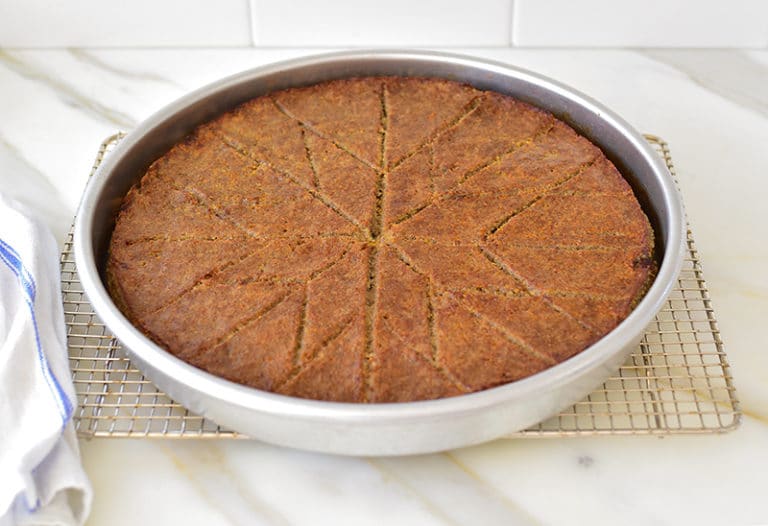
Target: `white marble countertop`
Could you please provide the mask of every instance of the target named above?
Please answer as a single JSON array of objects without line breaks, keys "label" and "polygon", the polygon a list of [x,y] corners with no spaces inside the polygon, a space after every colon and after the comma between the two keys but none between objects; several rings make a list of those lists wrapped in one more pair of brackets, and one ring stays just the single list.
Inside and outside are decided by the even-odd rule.
[{"label": "white marble countertop", "polygon": [[[555,77],[604,102],[641,131],[659,135],[669,141],[745,416],[741,428],[725,435],[657,437],[613,437],[507,440],[436,455],[383,459],[340,458],[287,450],[249,441],[181,441],[96,439],[81,444],[84,463],[96,489],[90,524],[436,524],[768,524],[768,333],[760,328],[768,317],[768,249],[765,228],[768,223],[768,51],[721,51],[539,50],[475,49],[458,51],[500,60]],[[62,241],[77,205],[99,143],[117,130],[127,130],[173,99],[226,74],[311,51],[249,49],[0,51],[0,188],[34,207]]]}]

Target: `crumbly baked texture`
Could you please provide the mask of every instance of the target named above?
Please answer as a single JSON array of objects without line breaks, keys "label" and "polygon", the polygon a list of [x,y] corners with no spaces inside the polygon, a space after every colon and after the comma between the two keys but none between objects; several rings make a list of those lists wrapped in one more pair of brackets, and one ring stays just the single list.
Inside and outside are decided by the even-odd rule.
[{"label": "crumbly baked texture", "polygon": [[119,307],[136,326],[174,355],[213,374],[260,389],[298,397],[349,402],[396,402],[446,397],[481,390],[523,378],[570,358],[603,336],[627,316],[654,276],[653,231],[629,185],[600,150],[552,115],[510,97],[443,80],[387,77],[346,79],[276,92],[250,101],[200,127],[156,161],[125,198],[112,236],[107,266],[108,288]]}]

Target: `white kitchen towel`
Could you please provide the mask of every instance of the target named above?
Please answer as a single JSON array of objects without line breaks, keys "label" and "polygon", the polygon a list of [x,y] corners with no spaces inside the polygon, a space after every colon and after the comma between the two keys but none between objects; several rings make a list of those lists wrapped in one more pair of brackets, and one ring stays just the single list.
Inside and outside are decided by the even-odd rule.
[{"label": "white kitchen towel", "polygon": [[90,511],[91,487],[82,466],[71,418],[76,398],[69,370],[61,295],[57,244],[49,230],[31,218],[31,214],[18,203],[0,194],[0,525],[63,525],[82,524]]}]

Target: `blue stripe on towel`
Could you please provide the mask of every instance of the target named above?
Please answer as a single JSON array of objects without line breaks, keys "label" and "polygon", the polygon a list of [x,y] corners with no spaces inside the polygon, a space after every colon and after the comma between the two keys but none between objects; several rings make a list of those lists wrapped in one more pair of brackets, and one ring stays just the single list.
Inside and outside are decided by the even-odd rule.
[{"label": "blue stripe on towel", "polygon": [[26,268],[17,252],[1,238],[0,240],[0,258],[16,276],[25,294],[25,300],[30,311],[34,331],[37,353],[42,373],[57,403],[62,419],[62,428],[66,425],[73,412],[74,407],[51,370],[42,348],[34,307],[36,295],[36,285],[33,277]]},{"label": "blue stripe on towel", "polygon": [[19,279],[28,296],[34,301],[36,294],[36,286],[33,278],[23,265],[19,254],[14,250],[12,246],[8,245],[4,240],[0,239],[0,256],[4,256],[9,259],[6,262],[12,269]]}]

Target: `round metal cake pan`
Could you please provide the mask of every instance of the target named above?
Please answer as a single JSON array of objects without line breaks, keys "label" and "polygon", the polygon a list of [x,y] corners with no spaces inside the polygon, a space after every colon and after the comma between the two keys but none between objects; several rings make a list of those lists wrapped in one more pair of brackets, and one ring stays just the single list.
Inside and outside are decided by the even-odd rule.
[{"label": "round metal cake pan", "polygon": [[[682,265],[684,249],[684,221],[681,201],[669,172],[641,135],[614,113],[592,99],[556,81],[505,64],[449,54],[389,50],[337,53],[298,59],[258,68],[220,80],[181,98],[147,119],[118,144],[87,185],[75,223],[75,257],[83,287],[99,316],[122,343],[130,357],[146,376],[184,406],[225,426],[266,442],[302,449],[349,455],[400,455],[440,451],[488,441],[534,424],[577,402],[617,370],[635,346],[673,288]],[[655,280],[635,309],[619,326],[584,351],[559,364],[525,379],[476,393],[437,400],[381,404],[338,403],[295,398],[262,391],[227,381],[187,364],[159,347],[131,324],[113,303],[105,286],[104,265],[116,214],[125,193],[138,181],[148,166],[198,125],[247,100],[275,90],[346,77],[373,75],[438,77],[469,83],[477,88],[505,93],[551,112],[597,144],[628,179],[655,228],[659,270]]]}]

